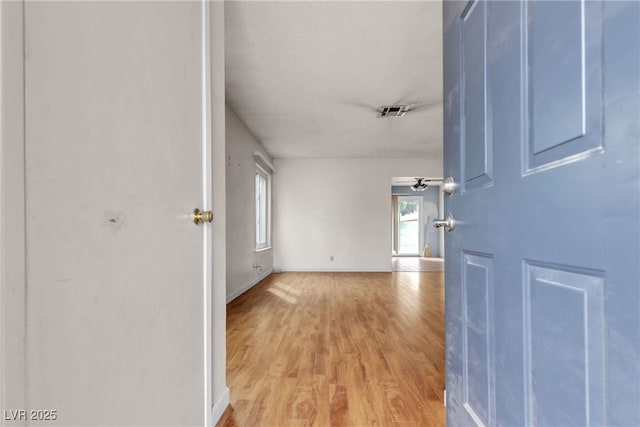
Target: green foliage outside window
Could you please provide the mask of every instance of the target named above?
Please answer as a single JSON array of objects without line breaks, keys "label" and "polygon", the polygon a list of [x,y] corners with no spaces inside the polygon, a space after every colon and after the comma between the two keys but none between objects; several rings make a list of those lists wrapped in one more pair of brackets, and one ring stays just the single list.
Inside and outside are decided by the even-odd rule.
[{"label": "green foliage outside window", "polygon": [[399,200],[399,211],[401,216],[405,216],[414,212],[416,212],[418,205],[415,201],[411,201]]}]

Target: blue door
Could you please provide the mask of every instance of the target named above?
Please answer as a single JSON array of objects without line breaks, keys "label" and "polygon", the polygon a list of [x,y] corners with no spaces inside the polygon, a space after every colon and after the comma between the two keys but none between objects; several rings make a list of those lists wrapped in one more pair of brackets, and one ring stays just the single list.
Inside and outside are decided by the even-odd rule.
[{"label": "blue door", "polygon": [[453,177],[459,187],[445,200],[445,211],[455,217],[454,227],[446,236],[447,421],[449,426],[640,426],[640,2],[578,1],[493,2],[475,1],[469,3],[444,2],[444,52],[445,176]]}]

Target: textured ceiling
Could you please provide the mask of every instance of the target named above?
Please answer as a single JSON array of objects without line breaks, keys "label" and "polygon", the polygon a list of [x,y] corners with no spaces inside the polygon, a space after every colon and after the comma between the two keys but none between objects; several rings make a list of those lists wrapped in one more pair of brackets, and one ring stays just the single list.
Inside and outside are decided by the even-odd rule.
[{"label": "textured ceiling", "polygon": [[[442,6],[440,1],[358,1],[346,2],[304,1],[268,2],[230,1],[225,4],[226,72],[226,101],[275,158],[364,157],[374,158],[391,157],[396,158],[442,156]],[[376,108],[395,103],[427,106],[399,118],[377,118]]]}]

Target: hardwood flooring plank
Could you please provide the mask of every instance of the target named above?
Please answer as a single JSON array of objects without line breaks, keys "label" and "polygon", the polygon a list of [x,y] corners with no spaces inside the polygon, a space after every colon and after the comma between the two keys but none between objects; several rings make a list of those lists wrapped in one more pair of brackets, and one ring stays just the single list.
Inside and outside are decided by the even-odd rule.
[{"label": "hardwood flooring plank", "polygon": [[326,376],[324,375],[319,376],[315,376],[313,385],[317,398],[316,406],[317,410],[316,419],[308,425],[323,426],[330,425],[330,386]]},{"label": "hardwood flooring plank", "polygon": [[346,387],[343,385],[333,385],[329,388],[331,389],[330,408],[330,425],[336,427],[349,426],[349,407]]},{"label": "hardwood flooring plank", "polygon": [[227,306],[227,381],[231,391],[231,404],[217,426],[407,426],[433,427],[446,425],[443,398],[445,365],[444,332],[444,301],[443,272],[397,272],[393,273],[285,273],[272,275]]}]

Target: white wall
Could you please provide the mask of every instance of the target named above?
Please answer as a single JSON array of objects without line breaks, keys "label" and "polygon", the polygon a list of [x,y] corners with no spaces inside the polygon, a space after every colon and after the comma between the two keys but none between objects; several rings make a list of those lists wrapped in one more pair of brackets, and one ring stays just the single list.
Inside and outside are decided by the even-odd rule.
[{"label": "white wall", "polygon": [[[272,249],[255,252],[255,181],[256,161],[253,156],[253,152],[257,150],[261,152],[271,161],[270,156],[233,111],[227,106],[226,111],[226,139],[227,159],[226,163],[227,197],[226,213],[227,217],[227,233],[230,238],[227,241],[227,284],[226,289],[228,302],[238,296],[271,272],[273,265],[273,253]],[[260,268],[253,268],[255,262]]]},{"label": "white wall", "polygon": [[[442,160],[438,159],[275,159],[277,172],[274,176],[275,191],[273,200],[274,218],[274,268],[286,271],[391,271],[391,178],[395,176],[442,176]],[[328,260],[332,254],[335,261]]]},{"label": "white wall", "polygon": [[[0,86],[0,134],[2,141],[0,148],[0,231],[1,323],[2,327],[0,393],[1,410],[29,408],[25,402],[24,371],[24,293],[25,289],[24,236],[24,161],[22,57],[22,2],[0,2],[0,9]],[[229,401],[225,380],[226,365],[225,334],[225,233],[224,210],[225,202],[224,179],[225,175],[224,100],[224,37],[223,2],[214,2],[212,6],[212,62],[214,69],[212,85],[213,107],[213,175],[214,185],[213,208],[217,211],[214,229],[213,328],[212,358],[214,362],[212,394],[218,408],[225,409]],[[125,386],[118,387],[113,372],[118,369],[114,364],[108,369],[101,369],[102,359],[110,357],[107,352],[102,352],[99,363],[84,363],[75,365],[80,371],[87,365],[92,377],[105,376],[100,381],[100,389],[119,393],[125,401],[127,393],[138,393],[138,399],[129,400],[127,408],[150,423],[164,410],[172,412],[183,410],[189,415],[181,419],[180,425],[199,424],[191,420],[201,418],[202,410],[191,410],[191,406],[201,408],[201,400],[188,397],[171,400],[172,405],[162,405],[161,399],[156,401],[153,412],[146,411],[140,402],[150,400],[144,387],[152,387],[155,381],[141,381],[139,389]],[[31,387],[30,397],[32,409],[57,409],[61,422],[74,416],[67,409],[94,403],[114,417],[136,424],[135,419],[82,386],[75,390],[82,398],[64,401],[64,392],[83,375],[72,376],[72,381],[54,381],[56,404],[40,406],[31,396],[34,391],[40,393],[37,387]],[[181,353],[196,358],[199,362],[190,364],[190,369],[179,373],[180,382],[187,385],[193,376],[196,380],[196,391],[202,392],[202,349],[200,345],[184,346],[176,341],[167,343],[182,349]],[[51,322],[51,313],[67,314],[77,308],[72,298],[60,304],[48,304],[59,311],[31,309],[39,323]],[[176,378],[176,372],[156,370],[154,366],[155,358],[148,358],[145,371],[153,373],[160,383],[166,378]],[[100,313],[105,311],[123,319],[122,307],[115,311],[106,298],[101,301],[96,298]],[[67,352],[68,365],[80,354],[75,347],[62,345],[58,350]],[[40,379],[37,370],[47,370],[43,363],[31,364],[31,383]],[[98,345],[109,345],[100,330],[93,334]],[[155,392],[169,396],[177,391],[160,387]],[[197,291],[186,292],[177,289],[181,293],[180,304]],[[36,348],[29,359],[47,357],[47,351],[38,353]],[[91,416],[94,423],[102,424],[106,421],[94,412]],[[192,312],[197,314],[203,303],[200,295]],[[131,363],[131,358],[122,353],[123,364]],[[26,424],[9,422],[1,418],[0,425]],[[145,301],[132,296],[128,291],[126,300]],[[72,326],[91,322],[88,317]],[[144,346],[146,341],[138,340],[134,346]],[[87,347],[96,347],[95,342],[87,341]],[[163,331],[162,324],[155,324],[157,331]],[[138,371],[133,376],[143,378],[142,372]],[[194,85],[197,79],[184,79]],[[149,337],[155,328],[147,328]],[[199,132],[200,127],[187,126]],[[171,423],[171,419],[163,418],[165,423]],[[138,226],[137,217],[132,225]],[[94,220],[97,216],[85,215]],[[110,289],[103,296],[114,290]]]}]

